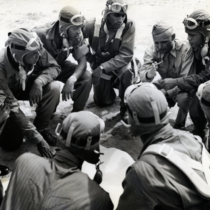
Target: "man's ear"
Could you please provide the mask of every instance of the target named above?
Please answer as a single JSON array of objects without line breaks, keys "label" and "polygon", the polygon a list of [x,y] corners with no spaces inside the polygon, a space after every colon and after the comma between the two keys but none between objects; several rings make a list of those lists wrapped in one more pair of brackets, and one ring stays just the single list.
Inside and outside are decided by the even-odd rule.
[{"label": "man's ear", "polygon": [[174,34],[176,33],[172,34],[172,40],[175,40],[176,34]]}]

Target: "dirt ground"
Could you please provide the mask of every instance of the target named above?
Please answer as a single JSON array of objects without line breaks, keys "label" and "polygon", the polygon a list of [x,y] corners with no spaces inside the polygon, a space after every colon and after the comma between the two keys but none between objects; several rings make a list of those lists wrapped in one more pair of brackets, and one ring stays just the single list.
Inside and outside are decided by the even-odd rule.
[{"label": "dirt ground", "polygon": [[[38,0],[0,0],[0,47],[3,47],[9,31],[11,31],[16,28],[23,27],[29,28],[49,22],[56,21],[60,10],[63,6],[70,5],[79,8],[86,18],[100,16],[105,4],[106,0],[44,0],[46,1]],[[185,16],[194,10],[200,8],[208,10],[210,9],[210,1],[208,0],[154,0],[128,0],[127,3],[129,4],[128,17],[136,22],[136,34],[135,55],[142,61],[144,51],[147,46],[152,43],[151,31],[153,24],[160,20],[165,20],[173,25],[177,38],[182,39],[186,39],[186,36],[182,22]],[[115,147],[127,151],[136,160],[142,146],[141,139],[132,137],[126,129],[120,124],[119,109],[119,99],[117,99],[116,103],[109,107],[101,109],[95,106],[93,102],[92,91],[86,108],[86,109],[96,113],[106,121],[106,131],[102,138],[102,145],[109,147]],[[37,153],[35,146],[25,142],[19,150],[15,152],[7,153],[4,151],[0,150],[0,164],[7,164],[12,170],[14,161],[19,155],[26,151]],[[62,116],[66,116],[71,111],[70,102],[62,102],[53,117],[50,127],[52,133],[57,123],[62,121]],[[30,108],[27,102],[20,102],[21,108],[32,121],[35,115],[34,108]],[[171,123],[175,118],[177,108],[172,108]],[[189,118],[186,125],[192,125]]]}]

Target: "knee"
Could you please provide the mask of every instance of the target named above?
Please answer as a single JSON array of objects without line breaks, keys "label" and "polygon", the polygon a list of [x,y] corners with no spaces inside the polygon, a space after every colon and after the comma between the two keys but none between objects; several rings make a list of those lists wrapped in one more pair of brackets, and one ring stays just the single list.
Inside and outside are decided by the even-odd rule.
[{"label": "knee", "polygon": [[124,71],[120,76],[120,77],[121,82],[126,82],[130,81],[131,83],[132,78],[132,74],[130,70],[129,71],[128,69]]},{"label": "knee", "polygon": [[87,81],[88,82],[92,82],[92,75],[87,69],[80,78],[79,80]]},{"label": "knee", "polygon": [[48,89],[49,87],[49,91],[52,95],[56,96],[59,96],[61,91],[61,86],[60,82],[54,81],[50,83],[49,82]]},{"label": "knee", "polygon": [[189,98],[187,93],[183,93],[185,94],[179,94],[177,97],[177,101],[176,99],[178,107],[185,109],[189,109],[190,103],[190,98]]}]

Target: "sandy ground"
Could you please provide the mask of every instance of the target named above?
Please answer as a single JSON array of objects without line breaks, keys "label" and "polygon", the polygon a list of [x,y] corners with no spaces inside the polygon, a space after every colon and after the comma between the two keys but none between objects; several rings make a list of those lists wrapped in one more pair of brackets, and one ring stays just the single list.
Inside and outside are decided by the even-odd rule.
[{"label": "sandy ground", "polygon": [[[72,5],[80,9],[86,18],[100,16],[105,4],[105,0],[47,0],[43,1],[39,0],[0,0],[0,47],[3,47],[7,36],[7,33],[18,27],[24,27],[31,28],[35,26],[43,24],[47,22],[56,21],[58,16],[59,11],[63,6]],[[128,14],[128,18],[135,20],[136,26],[136,36],[135,55],[142,61],[144,51],[147,46],[152,43],[151,32],[153,24],[160,20],[166,20],[171,23],[178,38],[182,39],[186,39],[186,36],[182,22],[185,16],[194,10],[200,8],[208,10],[210,9],[210,1],[208,0],[154,0],[128,0],[129,7]],[[132,137],[122,126],[120,122],[119,111],[119,98],[115,104],[109,107],[101,109],[95,106],[93,102],[92,92],[91,94],[86,109],[96,113],[106,121],[106,131],[102,139],[102,145],[109,147],[116,147],[127,152],[136,160],[142,146],[141,139]],[[4,151],[0,150],[0,164],[7,164],[12,170],[14,161],[18,156],[24,152],[29,151],[37,153],[35,146],[25,142],[18,151],[7,153]],[[70,102],[62,102],[53,117],[50,127],[52,133],[57,123],[62,121],[62,116],[66,116],[71,111]],[[35,115],[34,108],[30,108],[27,102],[20,102],[21,108],[32,121]],[[172,108],[171,123],[175,118],[177,108]],[[187,125],[191,125],[191,121],[188,118]]]}]

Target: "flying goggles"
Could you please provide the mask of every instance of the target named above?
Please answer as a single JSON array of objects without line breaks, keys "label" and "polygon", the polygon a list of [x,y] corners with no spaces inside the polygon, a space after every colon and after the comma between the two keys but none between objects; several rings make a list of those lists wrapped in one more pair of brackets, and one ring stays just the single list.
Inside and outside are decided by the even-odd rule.
[{"label": "flying goggles", "polygon": [[117,13],[121,12],[122,9],[126,14],[126,12],[128,8],[128,7],[127,3],[123,4],[117,3],[112,3],[114,4],[109,5],[111,4],[107,4],[108,9],[115,13]]},{"label": "flying goggles", "polygon": [[80,14],[76,14],[78,15],[75,15],[70,19],[60,16],[60,20],[66,23],[69,23],[75,26],[79,26],[84,24],[84,16]]},{"label": "flying goggles", "polygon": [[32,33],[34,34],[34,37],[30,39],[26,46],[22,46],[12,43],[11,44],[11,48],[24,51],[28,50],[29,51],[40,51],[42,48],[42,44],[39,38],[37,37],[36,33]]},{"label": "flying goggles", "polygon": [[184,19],[183,23],[185,26],[186,27],[189,29],[191,29],[191,30],[196,28],[199,27],[204,27],[208,25],[210,25],[210,21],[204,22],[205,21],[199,22],[198,23],[195,19],[187,17],[187,18]]}]

